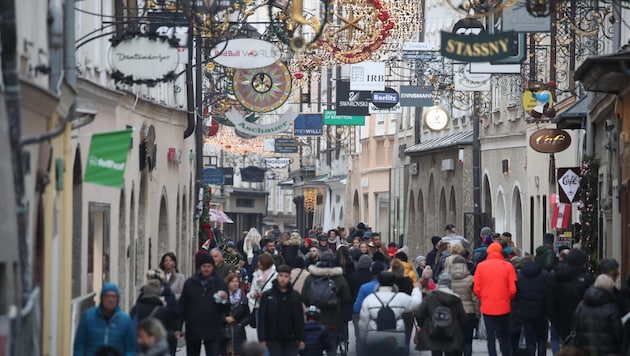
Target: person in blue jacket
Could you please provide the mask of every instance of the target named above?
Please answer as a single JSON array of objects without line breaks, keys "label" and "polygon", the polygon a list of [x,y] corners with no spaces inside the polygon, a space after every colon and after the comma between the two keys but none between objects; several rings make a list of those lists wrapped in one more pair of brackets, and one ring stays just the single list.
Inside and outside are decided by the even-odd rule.
[{"label": "person in blue jacket", "polygon": [[88,309],[82,314],[74,340],[74,356],[94,356],[101,347],[113,347],[124,356],[132,356],[136,354],[137,346],[136,330],[129,315],[121,310],[119,306],[120,293],[116,285],[112,283],[107,283],[102,286],[99,306],[93,307]]}]

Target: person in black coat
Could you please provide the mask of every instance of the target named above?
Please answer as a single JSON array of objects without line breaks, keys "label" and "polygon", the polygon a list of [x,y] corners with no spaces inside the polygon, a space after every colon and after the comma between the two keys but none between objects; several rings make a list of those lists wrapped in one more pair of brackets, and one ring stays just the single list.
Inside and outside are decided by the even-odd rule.
[{"label": "person in black coat", "polygon": [[296,356],[300,350],[304,349],[306,339],[303,312],[300,294],[293,290],[290,281],[291,268],[286,265],[281,265],[276,268],[277,277],[272,283],[272,287],[269,291],[264,292],[260,300],[259,318],[257,330],[259,342],[267,347],[271,356]]},{"label": "person in black coat", "polygon": [[573,319],[575,336],[571,343],[575,347],[579,348],[589,355],[617,355],[621,352],[623,341],[623,328],[619,308],[616,302],[616,298],[613,293],[614,282],[608,275],[599,275],[595,281],[594,285],[585,292],[583,300],[578,306]]},{"label": "person in black coat", "polygon": [[513,355],[519,354],[518,345],[521,332],[524,331],[526,342],[526,354],[532,356],[536,355],[537,350],[539,355],[544,355],[546,352],[547,328],[547,305],[549,289],[548,287],[549,277],[548,273],[540,268],[532,259],[527,258],[522,261],[520,269],[517,274],[517,292],[511,303],[512,307],[511,319],[512,331]]},{"label": "person in black coat", "polygon": [[552,291],[549,311],[552,323],[556,328],[560,336],[560,340],[565,340],[572,330],[571,322],[573,315],[585,292],[593,283],[594,279],[592,275],[588,273],[585,267],[586,261],[586,255],[582,250],[573,248],[569,253],[567,257],[567,267],[553,272],[550,279]]},{"label": "person in black coat", "polygon": [[214,259],[209,255],[202,255],[199,259],[199,270],[191,277],[186,280],[179,302],[180,309],[186,328],[186,334],[187,356],[199,356],[203,340],[206,356],[216,356],[220,355],[224,323],[224,316],[229,309],[227,287],[225,282],[218,277],[214,270]]},{"label": "person in black coat", "polygon": [[228,290],[229,310],[224,318],[226,325],[229,337],[226,341],[223,348],[223,355],[236,355],[240,354],[241,346],[247,339],[245,328],[249,323],[251,316],[247,297],[243,290],[242,280],[240,275],[236,273],[231,273],[226,276],[225,281]]},{"label": "person in black coat", "polygon": [[175,355],[177,344],[177,339],[175,335],[175,332],[177,328],[177,320],[164,305],[164,303],[160,297],[162,286],[158,280],[150,280],[143,288],[143,293],[141,298],[139,298],[135,305],[131,310],[130,315],[136,326],[145,319],[150,317],[159,320],[164,328],[167,332],[167,338],[171,355]]},{"label": "person in black coat", "polygon": [[426,265],[431,266],[431,268],[435,270],[437,252],[438,252],[437,244],[441,241],[441,237],[437,236],[432,236],[431,241],[433,245],[433,249],[427,254],[426,259]]}]

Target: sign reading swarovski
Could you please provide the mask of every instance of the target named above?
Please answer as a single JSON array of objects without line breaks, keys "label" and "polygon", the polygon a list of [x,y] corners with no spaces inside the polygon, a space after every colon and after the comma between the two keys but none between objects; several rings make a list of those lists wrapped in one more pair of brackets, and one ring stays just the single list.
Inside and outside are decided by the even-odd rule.
[{"label": "sign reading swarovski", "polygon": [[165,37],[149,37],[139,34],[125,36],[120,38],[112,39],[112,45],[109,52],[109,59],[111,67],[116,71],[112,76],[115,80],[130,83],[154,82],[170,80],[175,78],[174,72],[179,64],[178,41],[175,39],[169,39]]},{"label": "sign reading swarovski", "polygon": [[371,96],[370,92],[364,91],[350,91],[350,81],[337,81],[336,92],[336,114],[344,116],[369,116],[369,101]]}]

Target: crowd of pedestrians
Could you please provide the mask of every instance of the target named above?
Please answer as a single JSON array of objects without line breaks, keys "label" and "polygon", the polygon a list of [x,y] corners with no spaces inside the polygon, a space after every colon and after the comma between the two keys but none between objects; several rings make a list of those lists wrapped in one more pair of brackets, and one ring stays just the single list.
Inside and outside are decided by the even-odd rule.
[{"label": "crowd of pedestrians", "polygon": [[[586,270],[586,254],[578,248],[562,246],[557,250],[554,235],[547,233],[533,255],[524,254],[514,243],[510,232],[494,233],[488,226],[480,230],[480,247],[458,234],[455,224],[447,224],[443,235],[430,237],[432,247],[425,255],[410,259],[408,248],[392,242],[385,244],[380,234],[361,223],[351,229],[339,228],[326,231],[317,225],[303,237],[297,231],[281,232],[276,225],[264,237],[253,227],[238,241],[210,239],[204,242],[194,257],[196,272],[188,279],[178,272],[176,256],[172,253],[163,254],[158,269],[148,271],[146,283],[139,291],[135,304],[128,315],[119,308],[120,293],[114,284],[104,284],[100,294],[100,305],[83,312],[74,339],[74,354],[80,356],[105,355],[174,356],[180,344],[185,343],[187,356],[199,356],[202,346],[207,356],[297,356],[345,355],[349,347],[349,327],[354,329],[356,354],[362,356],[409,356],[411,349],[431,351],[432,355],[472,355],[473,339],[486,339],[488,355],[546,355],[549,343],[553,355],[627,355],[630,347],[630,284],[626,281],[618,289],[619,264],[611,259],[600,260],[595,276]],[[256,328],[257,340],[247,340],[246,327]]]}]

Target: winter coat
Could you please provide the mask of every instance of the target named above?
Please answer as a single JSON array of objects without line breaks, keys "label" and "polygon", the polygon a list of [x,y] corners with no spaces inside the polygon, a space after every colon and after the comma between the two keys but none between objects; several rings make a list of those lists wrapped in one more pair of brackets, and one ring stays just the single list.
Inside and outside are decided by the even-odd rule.
[{"label": "winter coat", "polygon": [[173,271],[170,276],[166,283],[169,285],[171,291],[175,296],[177,301],[178,300],[179,300],[186,279],[183,274]]},{"label": "winter coat", "polygon": [[332,267],[332,268],[312,266],[308,268],[310,274],[305,281],[302,294],[301,295],[303,304],[307,306],[309,305],[308,294],[309,289],[313,280],[316,278],[325,276],[330,277],[336,286],[337,292],[337,306],[330,308],[322,308],[321,310],[320,323],[326,326],[332,326],[337,327],[341,325],[343,318],[343,308],[350,308],[352,300],[349,287],[345,278],[341,267]]},{"label": "winter coat", "polygon": [[300,351],[299,356],[322,356],[329,342],[329,336],[327,331],[325,327],[321,324],[314,320],[310,320],[305,323],[305,332],[306,336],[305,349]]},{"label": "winter coat", "polygon": [[460,244],[465,248],[469,248],[470,244],[468,240],[462,236],[454,233],[450,233],[443,237],[442,236],[441,242],[444,243],[449,243],[452,247],[456,244]]},{"label": "winter coat", "polygon": [[150,296],[141,298],[131,310],[130,314],[132,319],[136,319],[139,322],[150,316],[160,321],[168,333],[171,334],[177,329],[177,320],[164,306],[162,300],[157,297]]},{"label": "winter coat", "polygon": [[356,300],[357,296],[362,285],[371,281],[372,281],[373,277],[369,269],[364,269],[362,268],[348,275],[348,282],[352,299],[354,301]]},{"label": "winter coat", "polygon": [[526,261],[522,265],[517,277],[517,292],[512,302],[513,311],[512,315],[519,319],[534,320],[539,320],[547,317],[547,308],[546,304],[549,296],[549,276],[546,270],[542,270],[534,261]]},{"label": "winter coat", "polygon": [[447,270],[444,271],[450,274],[452,278],[451,290],[459,296],[466,314],[475,314],[477,318],[480,316],[479,305],[479,301],[477,297],[473,292],[473,278],[468,269],[467,261],[462,256],[456,256],[457,258],[453,259]]},{"label": "winter coat", "polygon": [[260,280],[264,278],[264,271],[258,270],[254,272],[250,290],[247,295],[249,301],[250,311],[260,306],[259,298],[254,297],[257,293],[261,294],[271,289],[272,283],[276,278],[277,274],[275,270],[275,264],[270,267],[272,269],[267,278],[266,282],[259,283]]},{"label": "winter coat", "polygon": [[[178,300],[175,294],[171,290],[168,284],[162,285],[162,290],[160,296],[163,297],[166,303],[166,307],[172,317],[176,320],[180,318],[181,314],[178,305]],[[142,287],[138,296],[136,303],[138,303],[144,296],[144,287]]]},{"label": "winter coat", "polygon": [[367,296],[362,303],[359,317],[359,332],[361,340],[365,340],[369,332],[378,330],[376,322],[379,310],[385,305],[388,305],[394,313],[396,318],[396,331],[404,331],[405,327],[403,319],[403,313],[413,312],[422,302],[422,296],[419,288],[414,288],[411,296],[401,292],[397,292],[393,287],[379,286],[376,292]]},{"label": "winter coat", "polygon": [[223,327],[223,320],[222,316],[227,312],[228,304],[215,303],[214,294],[220,291],[227,292],[227,285],[214,273],[205,281],[198,271],[193,277],[188,278],[184,285],[183,291],[179,301],[179,305],[186,328],[186,340],[217,340],[221,338]]},{"label": "winter coat", "polygon": [[620,353],[623,342],[623,327],[621,322],[619,309],[616,303],[616,299],[612,292],[595,287],[591,287],[585,292],[583,301],[580,303],[574,315],[575,334],[574,345],[583,350],[589,355],[611,355]]},{"label": "winter coat", "polygon": [[[425,345],[428,349],[433,351],[462,352],[464,344],[463,326],[466,322],[466,313],[462,303],[458,295],[448,288],[438,287],[438,289],[428,294],[416,312],[416,319],[422,330],[420,333],[420,345]],[[452,320],[451,324],[453,335],[453,339],[449,340],[443,340],[432,338],[427,331],[433,328],[433,316],[435,311],[438,306],[443,306],[447,307],[451,310]]]},{"label": "winter coat", "polygon": [[536,248],[536,253],[535,260],[538,265],[543,269],[549,272],[553,269],[555,261],[555,253],[552,247],[547,245],[542,245]]},{"label": "winter coat", "polygon": [[427,266],[431,266],[432,269],[435,269],[436,261],[437,263],[436,258],[438,250],[435,248],[434,248],[426,255]]},{"label": "winter coat", "polygon": [[245,326],[249,324],[250,317],[253,317],[250,312],[246,295],[242,293],[240,301],[234,304],[230,304],[228,314],[225,316],[232,316],[235,320],[233,324],[228,324],[228,328],[232,337],[229,341],[232,345],[233,353],[240,354],[240,349],[242,345],[247,339],[245,328]]},{"label": "winter coat", "polygon": [[505,261],[500,253],[494,252],[488,254],[487,259],[478,265],[473,278],[474,288],[473,290],[479,299],[481,304],[480,309],[483,314],[494,316],[502,315],[510,313],[511,309],[511,301],[516,293],[516,274],[512,264]]},{"label": "winter coat", "polygon": [[446,262],[446,261],[451,255],[451,253],[446,250],[444,250],[441,255],[439,259],[436,263],[436,268],[435,266],[434,272],[433,279],[437,282],[439,275],[443,272]]},{"label": "winter coat", "polygon": [[291,282],[294,290],[301,294],[303,289],[304,283],[306,279],[310,274],[306,269],[294,268],[291,272]]},{"label": "winter coat", "polygon": [[552,272],[551,283],[552,292],[550,295],[550,318],[552,322],[556,327],[562,339],[566,338],[569,334],[572,328],[571,323],[572,317],[578,305],[583,298],[585,292],[594,282],[593,276],[587,273],[585,269],[572,266],[568,266],[565,268]]},{"label": "winter coat", "polygon": [[[259,342],[278,341],[296,341],[305,342],[306,338],[304,324],[303,309],[299,294],[289,285],[287,292],[281,292],[277,285],[277,280],[273,280],[271,289],[263,293],[260,304],[259,315],[257,330]],[[280,320],[279,315],[281,309],[285,309],[283,313],[289,311],[291,316],[290,320]],[[288,328],[292,332],[288,334],[280,331]]]},{"label": "winter coat", "polygon": [[164,338],[157,341],[156,344],[149,348],[145,350],[138,352],[137,356],[170,356],[171,354],[170,352],[168,343],[165,338]]},{"label": "winter coat", "polygon": [[354,302],[353,311],[354,314],[359,314],[361,309],[362,304],[366,297],[371,294],[374,293],[379,284],[378,284],[378,280],[374,279],[362,285],[361,286]]},{"label": "winter coat", "polygon": [[301,239],[296,238],[292,238],[283,242],[282,247],[282,255],[285,261],[289,266],[293,267],[295,259],[300,253],[300,247],[302,243]]},{"label": "winter coat", "polygon": [[[122,356],[135,356],[137,347],[136,330],[129,315],[124,312],[117,307],[112,316],[107,320],[103,315],[101,305],[86,310],[81,316],[74,340],[74,355],[79,356],[91,356],[96,354],[97,350],[103,346],[110,346],[116,348]],[[101,300],[106,292],[113,291],[119,294],[117,287],[111,284],[105,284],[102,289],[101,294]]]}]

